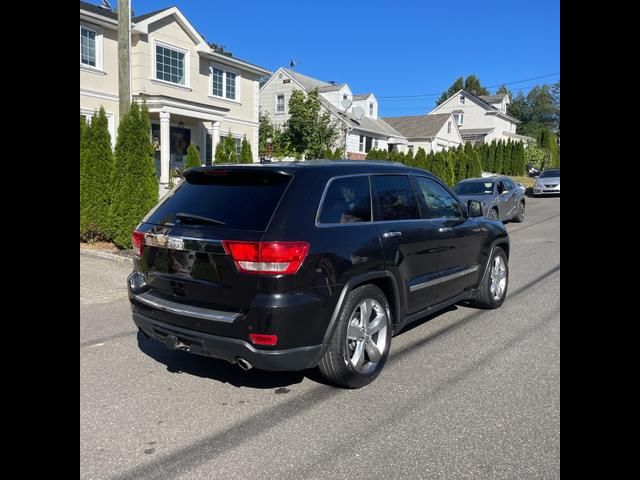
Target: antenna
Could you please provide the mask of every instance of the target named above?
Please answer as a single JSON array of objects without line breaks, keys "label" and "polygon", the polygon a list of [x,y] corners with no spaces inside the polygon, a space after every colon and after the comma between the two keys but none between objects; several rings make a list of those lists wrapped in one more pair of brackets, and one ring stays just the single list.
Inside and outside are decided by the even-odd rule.
[{"label": "antenna", "polygon": [[100,7],[104,9],[108,9],[110,10],[113,8],[108,0],[102,0]]},{"label": "antenna", "polygon": [[354,116],[357,121],[361,120],[364,115],[365,112],[363,108],[359,106],[357,106],[353,108],[352,112]]}]

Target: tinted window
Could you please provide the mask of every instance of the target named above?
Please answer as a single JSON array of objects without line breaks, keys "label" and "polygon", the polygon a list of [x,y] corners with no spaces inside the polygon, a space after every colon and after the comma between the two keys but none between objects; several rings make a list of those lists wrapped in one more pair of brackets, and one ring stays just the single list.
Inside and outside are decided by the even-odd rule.
[{"label": "tinted window", "polygon": [[425,177],[415,177],[417,192],[424,218],[456,218],[462,216],[461,208],[456,198],[452,196],[449,192],[436,182]]},{"label": "tinted window", "polygon": [[332,181],[329,186],[323,202],[319,218],[319,223],[325,224],[338,223],[371,222],[371,207],[369,181],[368,176],[338,178]]},{"label": "tinted window", "polygon": [[492,194],[493,192],[494,183],[490,181],[488,182],[479,182],[465,182],[457,184],[454,188],[455,192],[460,195],[475,195]]},{"label": "tinted window", "polygon": [[551,177],[555,177],[559,178],[560,176],[560,170],[548,170],[541,173],[540,178]]},{"label": "tinted window", "polygon": [[401,175],[374,175],[372,177],[377,207],[376,211],[375,220],[382,220],[419,219],[420,215],[417,202],[411,185],[407,176]]},{"label": "tinted window", "polygon": [[515,183],[510,180],[506,179],[503,181],[506,188],[509,191],[515,188],[517,188],[516,187]]},{"label": "tinted window", "polygon": [[[147,215],[143,221],[156,224],[175,224],[181,221],[190,225],[195,223],[204,228],[220,228],[220,227],[261,231],[265,229],[291,178],[292,177],[271,171],[256,172],[252,171],[238,171],[216,169],[207,171],[199,170],[186,174],[186,181],[182,182],[177,188],[165,196],[161,202]],[[210,223],[176,219],[176,213],[201,216],[224,222],[224,226]]]}]

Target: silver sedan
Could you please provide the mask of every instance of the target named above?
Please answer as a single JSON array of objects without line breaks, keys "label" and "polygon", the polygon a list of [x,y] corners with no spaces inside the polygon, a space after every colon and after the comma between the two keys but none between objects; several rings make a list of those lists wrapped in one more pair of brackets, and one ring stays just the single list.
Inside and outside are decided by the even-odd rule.
[{"label": "silver sedan", "polygon": [[544,195],[560,195],[560,169],[550,169],[548,170],[544,170],[536,179],[533,188],[533,196]]},{"label": "silver sedan", "polygon": [[480,202],[482,206],[484,216],[493,220],[523,222],[525,217],[525,197],[524,190],[517,185],[512,179],[506,176],[493,176],[489,177],[466,179],[459,182],[452,188],[461,200],[466,204],[471,200],[476,200]]}]

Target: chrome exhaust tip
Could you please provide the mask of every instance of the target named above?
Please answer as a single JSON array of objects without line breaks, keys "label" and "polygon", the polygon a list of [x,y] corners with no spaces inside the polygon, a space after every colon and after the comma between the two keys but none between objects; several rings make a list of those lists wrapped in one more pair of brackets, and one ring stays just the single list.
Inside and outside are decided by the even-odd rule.
[{"label": "chrome exhaust tip", "polygon": [[241,369],[247,371],[252,369],[253,368],[252,364],[245,359],[240,357],[236,358],[236,362]]}]

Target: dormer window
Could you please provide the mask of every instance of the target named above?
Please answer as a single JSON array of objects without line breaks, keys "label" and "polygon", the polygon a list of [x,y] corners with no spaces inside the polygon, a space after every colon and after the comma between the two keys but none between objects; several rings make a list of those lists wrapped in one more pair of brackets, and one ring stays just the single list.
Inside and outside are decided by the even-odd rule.
[{"label": "dormer window", "polygon": [[346,100],[348,100],[348,96],[347,94],[343,94],[343,101]]},{"label": "dormer window", "polygon": [[459,103],[460,105],[464,105],[465,103],[465,97],[464,95],[460,95],[459,99]]},{"label": "dormer window", "polygon": [[454,118],[458,126],[463,125],[464,115],[463,113],[454,113]]},{"label": "dormer window", "polygon": [[374,105],[373,103],[369,103],[369,115],[372,116],[374,115]]}]

